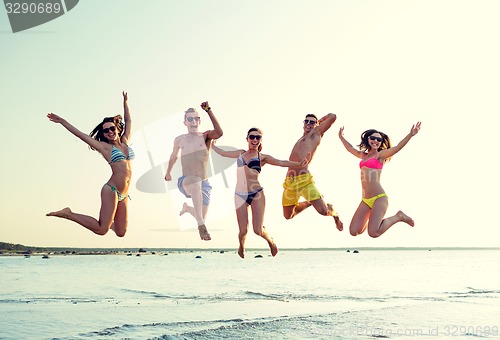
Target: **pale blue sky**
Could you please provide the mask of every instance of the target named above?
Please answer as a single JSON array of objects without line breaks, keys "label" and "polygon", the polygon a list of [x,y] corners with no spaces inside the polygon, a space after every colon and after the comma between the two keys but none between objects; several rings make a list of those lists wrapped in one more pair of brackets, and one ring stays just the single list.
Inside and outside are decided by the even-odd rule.
[{"label": "pale blue sky", "polygon": [[[134,163],[134,181],[151,168],[146,152],[148,147],[157,166],[165,162],[171,151],[173,138],[184,131],[181,112],[208,99],[225,132],[218,144],[245,148],[245,132],[254,125],[264,130],[264,152],[285,160],[301,132],[304,114],[335,112],[339,118],[324,138],[310,167],[320,191],[333,203],[347,227],[360,199],[358,160],[345,151],[337,136],[339,127],[345,126],[345,137],[353,144],[358,144],[360,132],[373,127],[387,133],[396,144],[418,119],[423,122],[421,131],[384,169],[382,183],[390,199],[389,214],[401,209],[416,220],[415,229],[400,223],[379,239],[336,232],[333,221],[310,210],[287,222],[281,215],[281,186],[286,169],[266,165],[260,175],[267,196],[266,226],[280,247],[436,246],[497,246],[500,233],[494,212],[498,185],[493,164],[500,107],[500,48],[498,44],[500,1],[328,1],[178,1],[84,0],[64,16],[30,30],[12,34],[5,10],[0,10],[0,94],[0,119],[3,132],[0,220],[0,241],[39,246],[119,247],[237,247],[237,226],[232,202],[235,172],[234,166],[224,171],[231,187],[225,188],[221,174],[210,179],[215,188],[207,222],[213,241],[201,242],[196,232],[183,230],[195,220],[176,217],[184,200],[176,189],[157,194],[145,193],[132,186],[128,234],[120,240],[112,232],[102,238],[69,221],[45,217],[45,213],[68,206],[75,211],[97,216],[100,205],[99,192],[111,173],[104,159],[61,127],[48,121],[45,113],[53,111],[87,133],[105,116],[121,113],[121,90],[128,91],[134,126],[133,142],[139,155]],[[247,247],[265,247],[264,241],[251,233],[247,239]],[[205,116],[202,129],[212,128]]]}]

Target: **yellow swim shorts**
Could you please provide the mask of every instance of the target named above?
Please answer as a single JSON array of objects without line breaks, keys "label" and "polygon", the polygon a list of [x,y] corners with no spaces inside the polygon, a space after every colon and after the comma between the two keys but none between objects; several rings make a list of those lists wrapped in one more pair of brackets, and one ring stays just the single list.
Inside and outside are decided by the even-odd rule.
[{"label": "yellow swim shorts", "polygon": [[313,176],[309,173],[296,176],[287,176],[283,184],[284,189],[282,199],[282,206],[293,206],[297,205],[300,197],[304,197],[308,202],[313,201],[321,198],[321,195],[317,189],[313,180]]}]

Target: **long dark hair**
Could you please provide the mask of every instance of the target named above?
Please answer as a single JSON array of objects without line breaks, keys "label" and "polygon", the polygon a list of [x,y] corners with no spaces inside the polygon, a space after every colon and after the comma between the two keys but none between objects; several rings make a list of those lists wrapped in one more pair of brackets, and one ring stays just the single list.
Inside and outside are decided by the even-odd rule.
[{"label": "long dark hair", "polygon": [[[370,129],[365,131],[361,134],[361,143],[357,146],[363,151],[369,151],[371,150],[371,146],[369,144],[368,139],[372,134],[377,133],[381,135],[383,140],[382,141],[377,151],[379,152],[382,150],[391,148],[392,146],[390,139],[388,135],[384,133],[374,129]],[[389,160],[389,157],[388,159],[385,160]]]},{"label": "long dark hair", "polygon": [[[121,114],[113,117],[105,117],[102,122],[95,127],[91,132],[89,135],[96,140],[104,142],[109,143],[109,141],[104,135],[103,131],[103,127],[104,123],[112,122],[115,126],[116,127],[118,136],[121,137],[124,131],[124,123],[122,122],[122,118]],[[94,148],[90,147],[92,150],[96,150]]]},{"label": "long dark hair", "polygon": [[[262,131],[259,129],[255,127],[253,127],[249,129],[247,133],[247,138],[248,138],[250,133],[252,132],[256,132],[260,133],[261,137],[263,135]],[[262,148],[262,143],[260,143],[258,147],[258,152],[261,152]]]}]

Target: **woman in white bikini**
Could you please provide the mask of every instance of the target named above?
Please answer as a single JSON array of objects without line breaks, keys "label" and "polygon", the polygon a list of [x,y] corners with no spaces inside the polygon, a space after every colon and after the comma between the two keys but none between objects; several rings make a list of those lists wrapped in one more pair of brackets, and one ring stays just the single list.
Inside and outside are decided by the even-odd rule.
[{"label": "woman in white bikini", "polygon": [[93,217],[73,212],[69,207],[50,213],[46,215],[68,219],[77,223],[99,235],[105,235],[111,228],[119,238],[125,235],[128,223],[127,207],[129,198],[128,193],[132,171],[130,162],[135,156],[132,148],[128,146],[132,125],[130,113],[128,106],[128,96],[126,92],[122,92],[123,97],[124,123],[121,116],[107,117],[88,135],[82,132],[61,117],[53,113],[46,115],[50,121],[60,124],[70,132],[89,145],[92,150],[97,150],[111,166],[112,174],[109,180],[101,189],[101,207],[98,220]]},{"label": "woman in white bikini", "polygon": [[361,159],[360,166],[361,171],[362,201],[359,205],[351,221],[350,228],[351,235],[356,236],[362,233],[367,229],[369,236],[376,238],[383,234],[393,225],[398,222],[404,222],[413,227],[415,221],[401,211],[399,211],[393,216],[384,219],[388,206],[388,198],[380,183],[380,177],[384,163],[403,148],[413,136],[417,134],[421,126],[421,122],[417,122],[417,124],[413,125],[410,132],[398,145],[391,147],[391,143],[389,138],[385,133],[372,129],[365,131],[361,136],[361,142],[358,146],[359,150],[355,149],[343,136],[344,127],[340,128],[339,133],[339,137],[347,151]]}]

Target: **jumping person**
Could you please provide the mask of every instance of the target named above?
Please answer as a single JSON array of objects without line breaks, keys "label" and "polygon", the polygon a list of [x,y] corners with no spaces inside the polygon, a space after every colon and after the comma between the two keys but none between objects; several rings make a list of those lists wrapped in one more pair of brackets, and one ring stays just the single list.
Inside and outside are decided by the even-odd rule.
[{"label": "jumping person", "polygon": [[[282,198],[283,214],[286,219],[291,219],[308,207],[313,206],[319,214],[326,216],[332,216],[339,231],[343,231],[343,225],[338,215],[333,208],[332,204],[326,203],[316,187],[311,174],[308,169],[309,163],[299,166],[289,166],[283,186],[284,189]],[[324,134],[332,125],[336,119],[336,114],[330,113],[318,120],[314,114],[307,114],[303,123],[303,135],[298,139],[293,148],[289,158],[290,161],[299,161],[310,154],[312,158]],[[305,198],[305,201],[298,202],[301,196]]]},{"label": "jumping person", "polygon": [[339,133],[339,138],[348,152],[361,159],[360,165],[361,173],[362,199],[351,221],[350,228],[351,235],[356,236],[362,233],[368,228],[368,235],[374,238],[378,237],[384,233],[393,225],[398,222],[404,222],[413,227],[414,223],[413,219],[408,216],[400,210],[393,216],[385,218],[384,217],[388,207],[388,198],[380,183],[380,178],[384,164],[407,144],[411,138],[419,132],[421,126],[421,122],[417,122],[411,129],[408,135],[397,145],[392,147],[390,139],[385,133],[372,129],[364,131],[361,136],[361,142],[358,146],[359,150],[355,149],[343,136],[344,127],[340,128]]},{"label": "jumping person", "polygon": [[247,133],[246,140],[248,144],[248,150],[242,150],[226,151],[214,145],[213,146],[214,151],[225,157],[237,158],[237,181],[234,199],[235,199],[236,214],[239,228],[239,244],[238,255],[244,259],[244,246],[249,224],[248,210],[250,206],[252,210],[252,219],[253,229],[255,233],[267,241],[272,257],[278,253],[278,249],[275,243],[263,225],[265,208],[265,197],[263,189],[258,179],[262,166],[269,164],[284,167],[298,167],[303,166],[309,161],[305,158],[300,162],[295,162],[275,159],[274,157],[261,153],[262,147],[262,131],[257,128],[251,128]]},{"label": "jumping person", "polygon": [[182,176],[178,180],[177,184],[180,191],[188,198],[192,198],[193,208],[184,203],[181,213],[190,212],[196,219],[201,240],[212,240],[205,225],[205,221],[210,201],[211,187],[206,177],[206,169],[212,140],[218,139],[223,135],[223,131],[209,106],[208,101],[201,104],[202,109],[207,112],[213,125],[214,129],[203,132],[199,132],[199,128],[201,121],[199,114],[193,107],[185,111],[184,120],[184,125],[187,127],[188,133],[177,136],[174,141],[173,151],[170,157],[165,177],[166,182],[172,180],[171,171],[178,158],[179,150],[181,151]]},{"label": "jumping person", "polygon": [[132,172],[131,161],[134,157],[134,151],[129,145],[132,123],[128,103],[128,96],[126,92],[122,92],[123,97],[124,123],[121,116],[107,117],[93,129],[89,136],[82,132],[61,117],[53,113],[46,115],[50,121],[60,124],[70,132],[89,145],[91,149],[99,152],[110,165],[112,172],[110,179],[103,186],[101,190],[101,207],[98,220],[93,217],[73,212],[67,207],[61,210],[49,213],[46,215],[68,219],[77,223],[99,235],[105,235],[111,228],[119,238],[124,236],[127,230],[128,220],[127,208],[128,204],[128,193]]}]

